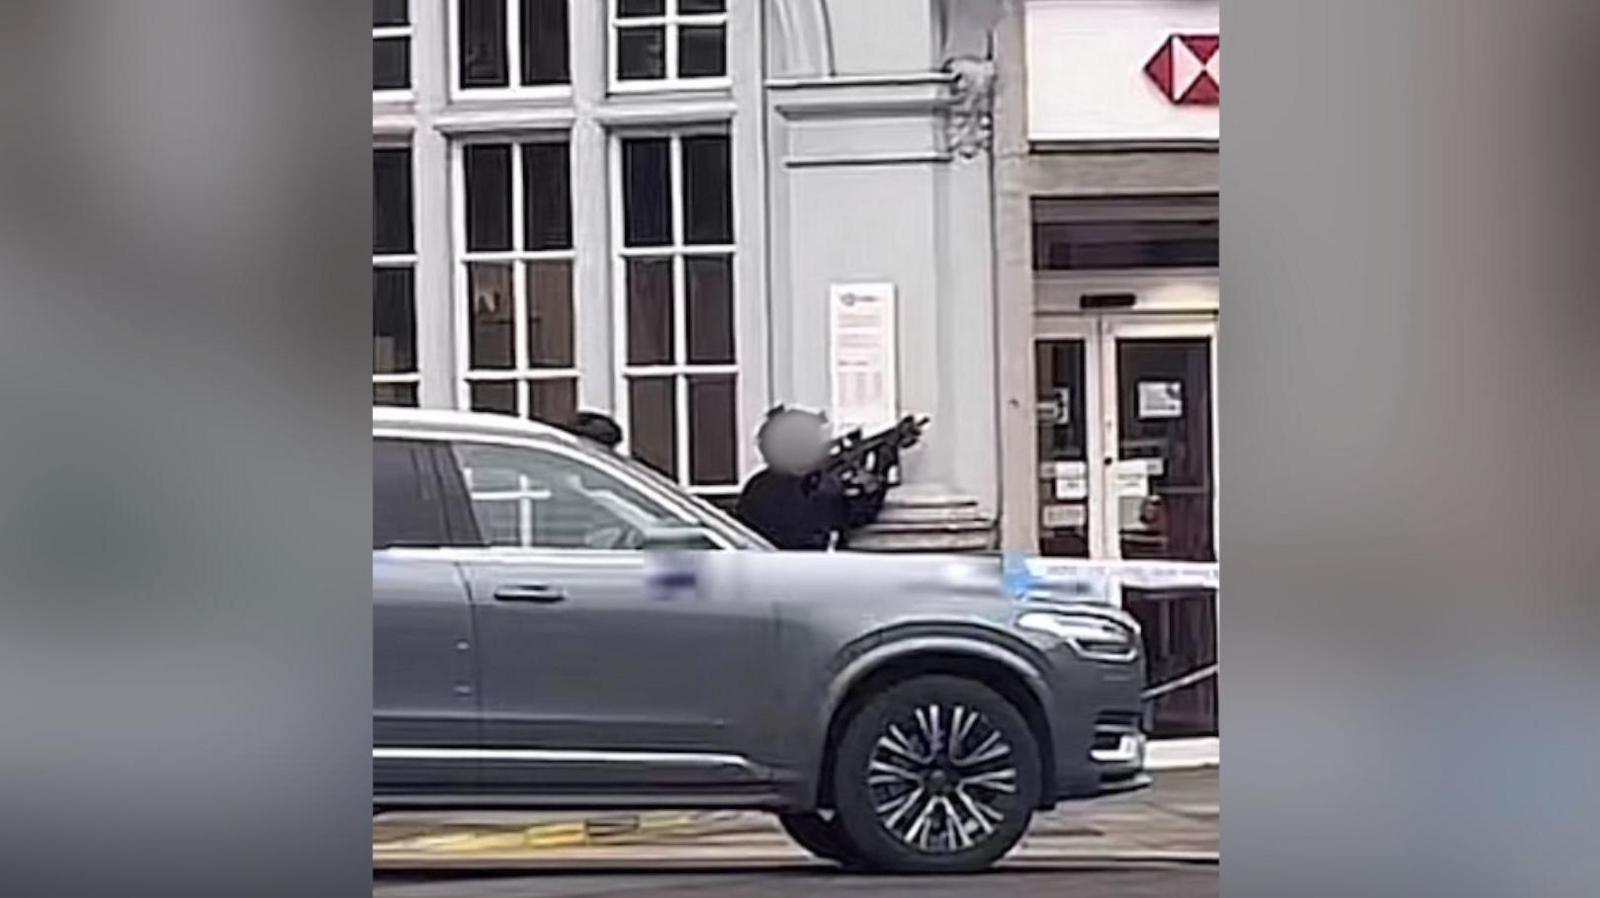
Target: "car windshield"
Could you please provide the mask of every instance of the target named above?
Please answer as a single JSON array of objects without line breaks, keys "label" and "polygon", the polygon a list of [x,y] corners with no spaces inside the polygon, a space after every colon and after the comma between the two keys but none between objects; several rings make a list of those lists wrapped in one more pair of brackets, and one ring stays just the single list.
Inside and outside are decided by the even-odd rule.
[{"label": "car windshield", "polygon": [[648,482],[673,502],[709,527],[733,540],[739,549],[774,550],[773,546],[761,536],[738,520],[706,500],[694,495],[653,468],[632,458],[600,448],[585,440],[578,440],[583,452],[601,464],[611,464],[625,468],[629,474]]}]

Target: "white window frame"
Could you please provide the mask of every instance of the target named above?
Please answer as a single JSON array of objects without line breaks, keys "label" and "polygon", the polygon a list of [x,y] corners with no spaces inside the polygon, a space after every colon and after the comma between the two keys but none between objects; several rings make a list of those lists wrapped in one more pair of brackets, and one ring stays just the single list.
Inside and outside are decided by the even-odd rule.
[{"label": "white window frame", "polygon": [[372,37],[374,43],[380,39],[405,38],[406,42],[408,62],[408,87],[401,89],[373,89],[373,103],[403,102],[412,100],[415,95],[415,86],[417,75],[416,33],[415,24],[416,0],[407,0],[407,24],[398,26],[373,26]]},{"label": "white window frame", "polygon": [[[734,263],[738,262],[737,221],[732,229],[736,242],[724,244],[685,244],[682,141],[686,137],[718,135],[728,139],[730,156],[729,191],[730,210],[736,219],[738,210],[732,163],[734,143],[730,122],[657,129],[632,129],[613,132],[609,138],[609,171],[611,214],[612,295],[614,400],[618,422],[623,422],[624,440],[618,450],[631,452],[631,396],[628,387],[632,377],[674,377],[674,451],[678,462],[673,481],[699,496],[730,496],[739,493],[739,453],[735,457],[735,483],[722,485],[692,484],[688,375],[731,375],[735,376],[734,428],[739,433],[740,398],[745,388],[740,362],[744,354],[740,339],[740,316],[737,278],[730,284],[734,363],[689,364],[685,256],[726,256]],[[672,241],[667,245],[644,247],[626,247],[622,144],[625,139],[668,138],[672,212]],[[638,258],[667,258],[673,260],[673,364],[633,365],[627,361],[628,318],[627,261]]]},{"label": "white window frame", "polygon": [[[617,14],[617,0],[601,0],[607,7],[607,80],[609,92],[618,94],[656,92],[678,90],[714,90],[731,88],[732,79],[727,70],[731,61],[728,45],[731,34],[731,5],[738,0],[727,0],[723,13],[680,14],[678,10],[679,0],[664,0],[665,14],[657,16],[620,18]],[[620,79],[619,74],[619,31],[629,28],[661,25],[665,30],[664,59],[666,76],[659,79]],[[686,78],[679,77],[679,29],[683,26],[720,25],[724,27],[724,75]]]},{"label": "white window frame", "polygon": [[590,0],[567,0],[568,32],[567,38],[568,54],[567,83],[523,86],[520,82],[522,57],[520,0],[499,0],[506,8],[506,43],[508,83],[506,87],[466,87],[461,83],[460,10],[461,0],[446,0],[447,14],[447,64],[449,69],[446,79],[450,100],[489,100],[520,99],[557,101],[569,99],[572,95],[573,69],[577,63],[572,27],[575,6],[580,6]]},{"label": "white window frame", "polygon": [[372,373],[373,384],[410,384],[416,392],[419,406],[420,402],[421,379],[420,350],[423,341],[419,328],[420,318],[417,273],[418,254],[417,249],[417,235],[419,216],[419,203],[416,172],[416,152],[410,141],[392,141],[374,140],[373,151],[388,149],[403,149],[408,151],[410,163],[408,173],[410,182],[412,249],[410,253],[390,254],[373,253],[372,262],[373,268],[404,268],[412,271],[412,301],[413,365],[411,371],[400,373]]},{"label": "white window frame", "polygon": [[[569,156],[568,214],[575,214],[573,140],[569,130],[545,130],[476,135],[451,142],[452,193],[451,214],[455,295],[454,306],[457,409],[471,409],[471,382],[506,381],[517,383],[517,417],[529,421],[531,402],[529,380],[572,380],[581,407],[581,342],[574,327],[572,364],[566,368],[530,367],[528,355],[526,266],[520,263],[547,261],[567,261],[575,281],[577,264],[576,231],[572,236],[573,246],[559,250],[522,250],[525,234],[525,202],[521,144],[544,142],[565,143]],[[511,145],[511,227],[512,249],[497,251],[467,251],[464,151],[468,145]],[[468,266],[480,262],[512,264],[513,326],[512,330],[514,367],[505,369],[472,369],[471,364],[471,289]],[[573,283],[572,314],[576,323],[579,299]]]}]

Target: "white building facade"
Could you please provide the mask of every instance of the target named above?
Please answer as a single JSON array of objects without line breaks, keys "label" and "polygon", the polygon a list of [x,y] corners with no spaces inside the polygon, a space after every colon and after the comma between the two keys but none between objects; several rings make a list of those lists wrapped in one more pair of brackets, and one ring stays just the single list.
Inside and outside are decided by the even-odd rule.
[{"label": "white building facade", "polygon": [[[874,420],[901,409],[933,415],[942,433],[910,461],[909,479],[966,494],[991,522],[998,510],[991,326],[987,155],[977,158],[950,140],[955,77],[946,69],[951,24],[940,3],[912,0],[388,0],[374,5],[374,401],[481,409],[560,421],[580,407],[612,413],[627,431],[627,448],[701,494],[726,499],[755,464],[751,436],[765,410],[779,402],[826,407],[837,399],[833,360],[857,373],[852,402]],[[844,340],[829,299],[886,287],[895,307],[886,327]]]},{"label": "white building facade", "polygon": [[[478,409],[562,422],[580,408],[611,413],[624,427],[627,450],[707,498],[727,502],[757,463],[752,436],[764,413],[777,402],[827,408],[840,424],[877,424],[914,411],[934,421],[924,444],[908,454],[901,499],[928,534],[1059,558],[1215,563],[1215,405],[1218,4],[1201,0],[378,0],[374,4],[374,402]],[[1215,592],[1124,592],[1171,660],[1156,677],[1214,658]],[[1215,729],[1215,696],[1205,684],[1174,696],[1163,721],[1177,731]]]}]

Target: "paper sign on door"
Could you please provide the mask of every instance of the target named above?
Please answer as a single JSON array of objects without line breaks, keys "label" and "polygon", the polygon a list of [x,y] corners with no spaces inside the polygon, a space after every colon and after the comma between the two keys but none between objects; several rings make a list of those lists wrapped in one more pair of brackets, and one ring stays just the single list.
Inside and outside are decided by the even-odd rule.
[{"label": "paper sign on door", "polygon": [[1114,469],[1114,493],[1119,497],[1143,497],[1149,495],[1149,472],[1145,459],[1118,460]]},{"label": "paper sign on door", "polygon": [[1088,483],[1086,475],[1081,474],[1073,477],[1058,477],[1054,482],[1054,495],[1057,500],[1083,500],[1088,498]]},{"label": "paper sign on door", "polygon": [[1055,499],[1067,501],[1080,501],[1088,498],[1088,480],[1087,463],[1082,461],[1060,461],[1045,463],[1041,469],[1042,478],[1053,481],[1053,494]]},{"label": "paper sign on door", "polygon": [[1182,381],[1140,381],[1137,386],[1138,402],[1137,414],[1140,419],[1166,419],[1183,417]]},{"label": "paper sign on door", "polygon": [[1045,527],[1055,529],[1063,529],[1083,527],[1087,520],[1087,509],[1081,504],[1052,504],[1043,507],[1042,522]]}]

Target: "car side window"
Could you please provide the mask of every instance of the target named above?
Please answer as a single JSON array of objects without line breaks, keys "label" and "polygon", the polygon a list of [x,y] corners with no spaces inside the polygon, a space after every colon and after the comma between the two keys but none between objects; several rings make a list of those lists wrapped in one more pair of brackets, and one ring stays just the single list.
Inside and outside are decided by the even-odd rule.
[{"label": "car side window", "polygon": [[679,517],[613,475],[587,462],[548,450],[462,442],[453,447],[481,537],[487,545],[532,548],[611,550],[639,548],[649,530],[681,524]]},{"label": "car side window", "polygon": [[434,547],[448,545],[443,505],[425,445],[407,440],[378,438],[373,441],[373,549],[412,546]]}]

